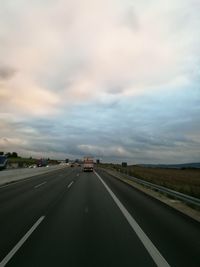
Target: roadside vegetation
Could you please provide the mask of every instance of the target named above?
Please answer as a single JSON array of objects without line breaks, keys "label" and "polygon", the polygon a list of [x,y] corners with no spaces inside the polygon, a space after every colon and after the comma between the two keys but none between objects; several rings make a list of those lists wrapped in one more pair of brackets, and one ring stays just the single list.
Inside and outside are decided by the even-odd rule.
[{"label": "roadside vegetation", "polygon": [[185,168],[181,169],[172,169],[143,167],[135,165],[124,167],[118,164],[101,164],[101,166],[107,168],[115,170],[119,172],[124,173],[149,182],[166,187],[179,192],[195,197],[200,198],[200,169]]},{"label": "roadside vegetation", "polygon": [[[19,156],[17,152],[12,152],[3,153],[5,152],[0,152],[1,157],[2,156],[6,156],[8,160],[7,163],[7,167],[10,168],[17,168],[28,167],[32,166],[37,165],[37,164],[40,159],[33,158],[31,157],[27,158]],[[60,163],[57,160],[49,159],[50,158],[46,159],[48,165],[52,165]]]},{"label": "roadside vegetation", "polygon": [[36,164],[37,160],[35,159],[30,158],[14,157],[15,158],[11,157],[9,158],[8,159],[8,165],[11,164],[17,164],[20,166],[18,167],[28,166]]}]

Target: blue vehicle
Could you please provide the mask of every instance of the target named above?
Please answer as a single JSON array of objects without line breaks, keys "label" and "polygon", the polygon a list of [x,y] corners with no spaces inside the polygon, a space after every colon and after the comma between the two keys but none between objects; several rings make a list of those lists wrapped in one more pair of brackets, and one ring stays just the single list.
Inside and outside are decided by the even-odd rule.
[{"label": "blue vehicle", "polygon": [[8,160],[6,156],[2,155],[0,155],[0,170],[2,170],[6,168],[7,162]]}]

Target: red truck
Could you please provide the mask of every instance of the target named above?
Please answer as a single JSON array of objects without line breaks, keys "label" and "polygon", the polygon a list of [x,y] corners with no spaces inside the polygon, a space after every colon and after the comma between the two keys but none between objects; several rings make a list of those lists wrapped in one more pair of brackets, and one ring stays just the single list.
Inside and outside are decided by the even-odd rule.
[{"label": "red truck", "polygon": [[83,162],[83,170],[84,172],[88,171],[92,172],[94,168],[94,163],[93,158],[89,157],[84,157]]}]

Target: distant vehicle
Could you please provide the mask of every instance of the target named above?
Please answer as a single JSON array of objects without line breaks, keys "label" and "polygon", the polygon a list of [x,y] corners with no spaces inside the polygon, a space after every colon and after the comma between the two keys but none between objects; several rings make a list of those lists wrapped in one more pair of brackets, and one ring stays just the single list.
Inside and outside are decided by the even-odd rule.
[{"label": "distant vehicle", "polygon": [[88,171],[92,172],[94,167],[94,163],[93,158],[89,157],[84,157],[83,162],[83,170],[84,172]]},{"label": "distant vehicle", "polygon": [[38,166],[36,167],[46,167],[48,164],[48,160],[46,159],[40,159],[38,160],[36,165]]},{"label": "distant vehicle", "polygon": [[36,165],[30,165],[29,168],[36,168],[38,166]]},{"label": "distant vehicle", "polygon": [[0,170],[2,170],[6,168],[7,164],[7,157],[3,155],[0,155]]}]

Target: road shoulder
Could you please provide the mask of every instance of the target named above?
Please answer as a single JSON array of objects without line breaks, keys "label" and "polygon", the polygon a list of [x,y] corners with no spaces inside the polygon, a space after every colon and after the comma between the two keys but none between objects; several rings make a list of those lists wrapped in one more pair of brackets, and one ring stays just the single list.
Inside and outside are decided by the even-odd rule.
[{"label": "road shoulder", "polygon": [[101,169],[103,170],[115,178],[133,187],[158,200],[179,211],[197,221],[200,222],[200,211],[194,209],[190,207],[183,202],[179,200],[173,199],[161,193],[155,191],[151,189],[137,183],[128,179],[127,179],[120,174],[118,172],[106,169]]}]

